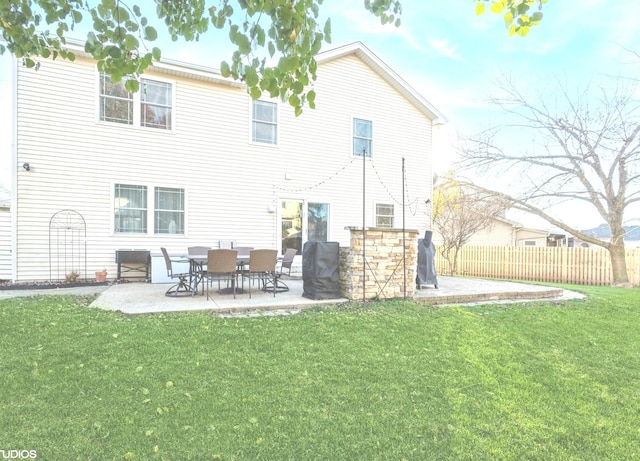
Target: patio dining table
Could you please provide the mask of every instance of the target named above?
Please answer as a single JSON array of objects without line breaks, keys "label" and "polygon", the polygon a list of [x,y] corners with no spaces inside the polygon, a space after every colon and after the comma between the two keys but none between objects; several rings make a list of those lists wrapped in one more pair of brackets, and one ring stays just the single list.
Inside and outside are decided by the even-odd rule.
[{"label": "patio dining table", "polygon": [[[202,294],[204,294],[204,280],[208,258],[208,254],[193,254],[184,256],[189,260],[190,266],[190,284],[192,288],[192,295],[198,294],[198,287],[201,286]],[[237,267],[239,271],[243,269],[245,265],[249,262],[249,255],[237,255]],[[232,287],[220,290],[220,294],[232,294],[234,289],[235,279],[232,279]],[[241,289],[236,289],[235,293],[239,294],[243,292]]]}]

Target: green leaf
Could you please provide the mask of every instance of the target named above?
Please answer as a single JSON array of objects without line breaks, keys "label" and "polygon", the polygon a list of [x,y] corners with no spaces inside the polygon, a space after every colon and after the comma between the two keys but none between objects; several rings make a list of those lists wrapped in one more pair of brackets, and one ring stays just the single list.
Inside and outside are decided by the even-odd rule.
[{"label": "green leaf", "polygon": [[113,58],[119,58],[122,56],[122,52],[120,48],[117,46],[116,46],[113,45],[108,47],[108,55],[112,57]]},{"label": "green leaf", "polygon": [[283,71],[288,72],[292,72],[299,67],[299,59],[295,56],[284,56],[279,61],[278,67],[282,69]]},{"label": "green leaf", "polygon": [[220,71],[221,75],[226,78],[230,77],[231,73],[229,64],[225,61],[224,60],[221,64]]},{"label": "green leaf", "polygon": [[250,90],[250,94],[253,100],[256,100],[260,98],[262,94],[262,91],[257,87],[252,87]]},{"label": "green leaf", "polygon": [[246,84],[250,87],[254,87],[258,85],[259,79],[258,75],[253,67],[247,67],[246,70],[245,76],[245,80]]},{"label": "green leaf", "polygon": [[127,34],[125,38],[124,44],[128,50],[135,50],[139,46],[139,42],[133,35],[129,34]]},{"label": "green leaf", "polygon": [[157,39],[157,33],[156,29],[151,26],[146,26],[144,29],[145,38],[148,40],[153,41]]},{"label": "green leaf", "polygon": [[154,47],[152,50],[152,55],[154,60],[159,61],[161,60],[161,49],[157,47]]},{"label": "green leaf", "polygon": [[323,31],[325,41],[330,44],[331,42],[331,20],[329,17],[325,23]]},{"label": "green leaf", "polygon": [[139,81],[133,78],[129,78],[125,81],[124,85],[126,89],[131,92],[134,93],[139,91],[140,87]]}]

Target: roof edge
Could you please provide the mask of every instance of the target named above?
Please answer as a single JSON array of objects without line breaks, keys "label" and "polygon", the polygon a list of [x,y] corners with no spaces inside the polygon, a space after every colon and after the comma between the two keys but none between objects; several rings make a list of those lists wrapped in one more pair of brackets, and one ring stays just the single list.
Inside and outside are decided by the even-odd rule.
[{"label": "roof edge", "polygon": [[444,124],[449,121],[444,114],[440,111],[396,72],[359,40],[321,52],[316,55],[316,60],[319,64],[329,62],[352,54],[364,61],[368,65],[385,80],[389,83],[431,119],[434,124]]}]

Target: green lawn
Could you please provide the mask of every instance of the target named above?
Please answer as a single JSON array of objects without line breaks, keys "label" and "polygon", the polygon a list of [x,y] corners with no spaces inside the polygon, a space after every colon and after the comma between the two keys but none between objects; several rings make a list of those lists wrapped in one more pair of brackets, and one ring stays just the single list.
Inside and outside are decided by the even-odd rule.
[{"label": "green lawn", "polygon": [[580,288],[589,298],[557,304],[544,303],[432,308],[399,301],[310,311],[295,316],[221,319],[201,313],[129,317],[85,307],[89,301],[66,296],[0,300],[0,450],[37,450],[37,460],[398,460],[626,460],[640,457],[640,289]]}]

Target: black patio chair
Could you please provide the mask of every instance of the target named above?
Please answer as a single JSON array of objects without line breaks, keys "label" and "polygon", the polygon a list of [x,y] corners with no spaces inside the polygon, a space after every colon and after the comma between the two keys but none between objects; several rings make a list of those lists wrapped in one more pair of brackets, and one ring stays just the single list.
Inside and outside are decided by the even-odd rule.
[{"label": "black patio chair", "polygon": [[173,269],[173,262],[189,262],[186,259],[174,260],[168,255],[166,248],[161,247],[161,249],[165,262],[168,277],[173,280],[178,278],[178,283],[170,287],[165,293],[166,296],[171,296],[175,297],[184,296],[192,296],[193,292],[190,284],[191,274],[190,272],[184,273],[176,273]]},{"label": "black patio chair", "polygon": [[291,268],[295,257],[298,251],[294,248],[287,248],[283,256],[280,261],[279,268],[275,273],[275,288],[277,292],[282,292],[289,291],[288,285],[281,280],[281,277],[286,276],[284,275],[290,276],[291,272]]}]

